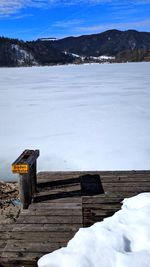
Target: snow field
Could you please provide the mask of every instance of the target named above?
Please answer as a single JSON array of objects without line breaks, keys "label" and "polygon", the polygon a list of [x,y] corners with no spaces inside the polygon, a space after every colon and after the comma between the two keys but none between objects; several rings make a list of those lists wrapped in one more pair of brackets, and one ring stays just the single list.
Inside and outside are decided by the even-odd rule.
[{"label": "snow field", "polygon": [[38,160],[38,170],[46,170],[118,170],[149,169],[150,147],[150,111],[149,107],[150,99],[150,78],[149,71],[150,63],[130,63],[128,64],[103,64],[56,66],[52,67],[14,68],[1,68],[0,79],[0,179],[5,180],[16,180],[18,177],[11,174],[11,164],[19,155],[25,149],[40,149],[40,156]]}]

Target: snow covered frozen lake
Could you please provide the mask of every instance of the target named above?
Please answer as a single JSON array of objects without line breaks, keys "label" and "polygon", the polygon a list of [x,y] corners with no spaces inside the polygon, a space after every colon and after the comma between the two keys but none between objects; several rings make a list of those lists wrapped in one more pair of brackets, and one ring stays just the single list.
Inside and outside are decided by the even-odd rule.
[{"label": "snow covered frozen lake", "polygon": [[41,155],[38,161],[38,170],[117,170],[150,169],[150,63],[128,63],[126,64],[111,64],[75,65],[47,67],[17,68],[1,68],[0,73],[0,180],[6,180],[15,179],[18,177],[11,175],[11,164],[19,155],[25,149],[40,149]]}]

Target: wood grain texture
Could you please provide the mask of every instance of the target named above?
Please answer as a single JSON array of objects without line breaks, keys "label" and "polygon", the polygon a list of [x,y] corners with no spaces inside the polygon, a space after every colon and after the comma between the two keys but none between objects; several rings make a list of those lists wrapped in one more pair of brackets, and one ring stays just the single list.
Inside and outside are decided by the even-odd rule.
[{"label": "wood grain texture", "polygon": [[[101,221],[105,218],[111,216],[121,208],[123,198],[135,196],[138,193],[146,192],[150,191],[150,171],[97,171],[95,172],[42,172],[38,174],[38,193],[34,194],[33,203],[29,206],[28,210],[23,210],[15,224],[11,225],[0,225],[0,253],[2,265],[4,267],[35,267],[38,259],[43,255],[61,247],[66,246],[68,241],[75,235],[79,228],[91,226],[95,222]],[[91,195],[86,194],[86,175],[88,177],[87,181],[89,185],[95,187],[94,180],[90,183],[89,175],[99,175],[99,183],[103,188],[104,192],[94,194],[93,190]],[[84,189],[83,191],[81,180],[84,175]],[[89,190],[88,185],[87,190]]]}]

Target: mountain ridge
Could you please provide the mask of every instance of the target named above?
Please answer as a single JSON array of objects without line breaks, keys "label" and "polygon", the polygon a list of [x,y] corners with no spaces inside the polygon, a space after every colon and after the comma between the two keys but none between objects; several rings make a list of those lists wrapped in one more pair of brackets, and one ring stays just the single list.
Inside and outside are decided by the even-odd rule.
[{"label": "mountain ridge", "polygon": [[51,41],[51,44],[56,48],[57,48],[62,50],[67,48],[68,52],[76,53],[80,55],[89,56],[100,56],[106,54],[109,56],[116,56],[119,52],[127,50],[142,49],[146,49],[144,50],[150,49],[150,33],[146,32],[139,32],[135,30],[121,31],[115,29],[113,30],[109,30],[102,33],[95,34],[89,35],[82,35],[78,37],[69,37],[54,41]]},{"label": "mountain ridge", "polygon": [[71,36],[60,39],[50,38],[41,38],[35,41],[22,41],[17,39],[13,39],[2,37],[0,37],[0,67],[6,66],[10,67],[21,66],[48,65],[75,63],[78,64],[88,62],[97,62],[101,63],[106,62],[125,62],[150,61],[150,32],[141,32],[134,30],[121,31],[114,29],[97,34],[83,35],[77,37]]}]

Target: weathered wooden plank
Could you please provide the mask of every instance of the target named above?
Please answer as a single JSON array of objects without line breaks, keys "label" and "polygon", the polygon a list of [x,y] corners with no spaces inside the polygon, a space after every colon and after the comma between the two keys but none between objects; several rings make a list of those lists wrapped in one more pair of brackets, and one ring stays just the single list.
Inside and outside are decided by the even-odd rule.
[{"label": "weathered wooden plank", "polygon": [[56,176],[50,177],[46,177],[43,179],[39,179],[38,182],[39,180],[38,185],[38,187],[42,189],[42,188],[49,187],[57,187],[55,186],[62,187],[67,187],[75,185],[79,185],[80,183],[80,176],[76,177],[66,176],[59,176],[59,178],[56,174]]},{"label": "weathered wooden plank", "polygon": [[[123,191],[121,192],[120,190],[116,191],[108,191],[108,189],[105,193],[106,198],[107,196],[110,197],[108,196],[113,197],[115,197],[113,196],[121,198],[122,196],[122,199],[131,197],[137,195],[137,191],[133,191],[129,192],[128,190],[128,192],[124,191],[123,193]],[[140,193],[142,193],[141,191]]]},{"label": "weathered wooden plank", "polygon": [[142,182],[140,183],[145,182],[149,182],[150,180],[150,174],[146,175],[136,174],[138,175],[130,176],[126,175],[114,176],[109,175],[107,176],[102,175],[100,176],[100,180],[103,182],[121,182],[119,183],[123,182],[127,182],[125,181],[132,182]]},{"label": "weathered wooden plank", "polygon": [[110,171],[102,172],[101,171],[97,173],[101,176],[108,177],[110,176],[111,177],[126,177],[124,176],[129,177],[133,177],[145,175],[146,176],[150,175],[150,170],[146,171],[115,171],[117,172],[113,171],[115,172]]},{"label": "weathered wooden plank", "polygon": [[[120,209],[114,209],[108,210],[110,209],[106,210],[97,210],[99,209],[91,211],[90,212],[86,211],[82,212],[84,213],[83,215],[85,220],[85,218],[90,218],[92,217],[95,223],[96,221],[97,216],[104,216],[104,217],[108,215],[109,217],[110,215],[110,214],[114,213]],[[94,219],[95,217],[95,221]]]},{"label": "weathered wooden plank", "polygon": [[65,171],[49,172],[50,171],[44,172],[39,172],[37,176],[39,179],[43,179],[45,177],[51,177],[53,180],[56,177],[64,177],[68,176],[74,177],[83,175],[90,174],[108,175],[122,175],[145,174],[150,174],[150,170],[124,170],[126,171],[123,170],[119,171]]},{"label": "weathered wooden plank", "polygon": [[69,203],[73,204],[73,203],[77,204],[82,203],[81,196],[71,197],[67,197],[69,196],[65,197],[63,199],[63,197],[55,199],[51,199],[50,201],[42,202],[42,204],[45,203],[58,203],[56,204],[61,203],[66,203],[71,204]]},{"label": "weathered wooden plank", "polygon": [[113,187],[109,186],[104,186],[104,191],[107,192],[118,192],[119,190],[119,193],[124,192],[130,193],[131,192],[141,193],[144,192],[149,192],[150,190],[150,186],[145,186],[144,184],[141,188],[140,184],[139,186],[130,186],[129,184],[128,188],[126,185],[126,187],[122,186],[123,187],[118,187],[114,185]]},{"label": "weathered wooden plank", "polygon": [[82,223],[82,217],[80,216],[56,216],[58,215],[54,216],[26,216],[20,215],[17,221],[17,223],[24,223],[37,224],[42,222],[44,224],[50,224],[55,223],[59,224],[63,223],[62,224],[66,223],[67,224],[71,224]]},{"label": "weathered wooden plank", "polygon": [[80,184],[74,184],[72,185],[52,187],[46,187],[48,188],[44,191],[42,191],[33,195],[36,197],[37,196],[42,196],[46,194],[51,194],[49,195],[57,194],[61,193],[65,191],[67,194],[67,192],[78,191],[76,190],[80,191],[81,189],[81,188]]},{"label": "weathered wooden plank", "polygon": [[[9,266],[11,267],[19,267],[17,266],[21,267],[25,265],[30,266],[29,264],[36,263],[38,259],[44,255],[44,253],[42,252],[34,252],[36,253],[32,252],[33,253],[29,252],[11,252],[5,251],[7,252],[3,252],[2,257],[2,263],[8,263],[8,258],[10,263],[11,264],[16,264],[17,262],[17,265],[11,265]],[[18,265],[20,263],[22,265]]]},{"label": "weathered wooden plank", "polygon": [[45,242],[40,242],[22,241],[21,240],[18,242],[13,240],[9,240],[7,243],[6,248],[5,246],[4,252],[32,252],[30,253],[34,252],[35,254],[35,252],[39,253],[43,252],[44,253],[48,253],[55,250],[67,245],[67,242],[62,242],[52,243],[47,241]]},{"label": "weathered wooden plank", "polygon": [[39,188],[40,187],[42,187],[42,184],[49,183],[53,185],[58,184],[58,185],[60,184],[65,185],[65,183],[68,184],[78,183],[80,181],[79,176],[80,178],[80,174],[74,174],[76,175],[68,173],[64,174],[58,173],[55,174],[51,173],[42,174],[42,175],[38,173],[37,178]]},{"label": "weathered wooden plank", "polygon": [[124,198],[119,196],[119,197],[114,196],[116,197],[109,197],[111,198],[107,197],[109,198],[105,197],[91,197],[93,198],[89,197],[91,198],[87,197],[88,198],[84,197],[83,198],[83,205],[85,206],[86,204],[90,204],[92,205],[97,204],[101,205],[102,204],[107,204],[105,205],[110,204],[115,204],[115,203],[117,204],[122,202],[123,199]]},{"label": "weathered wooden plank", "polygon": [[88,227],[94,224],[94,223],[103,221],[104,219],[112,216],[115,212],[114,213],[113,211],[109,213],[104,216],[105,215],[101,216],[93,216],[84,218],[84,227]]},{"label": "weathered wooden plank", "polygon": [[[65,197],[63,199],[63,197],[55,199],[51,199],[50,202],[51,203],[68,203],[69,205],[69,203],[73,204],[73,203],[77,204],[82,203],[81,196],[71,197],[67,197],[69,196]],[[42,203],[44,203],[43,201]]]},{"label": "weathered wooden plank", "polygon": [[112,211],[105,212],[104,214],[96,216],[97,215],[93,215],[84,217],[84,222],[87,221],[91,221],[93,224],[97,222],[101,221],[106,218],[111,217],[113,214],[114,216],[115,211],[112,210]]},{"label": "weathered wooden plank", "polygon": [[0,224],[0,234],[1,236],[1,231],[11,231],[15,225],[16,224]]},{"label": "weathered wooden plank", "polygon": [[104,187],[108,187],[113,189],[114,187],[118,188],[116,187],[126,187],[128,191],[129,186],[130,187],[135,188],[140,187],[142,191],[142,188],[146,187],[150,188],[150,181],[146,182],[136,181],[138,182],[132,182],[126,181],[122,182],[118,181],[120,182],[103,182],[102,184]]},{"label": "weathered wooden plank", "polygon": [[91,212],[97,210],[107,210],[116,209],[120,209],[120,208],[122,204],[120,203],[107,203],[109,204],[105,203],[107,204],[92,203],[87,203],[89,204],[84,204],[83,207],[83,211],[89,210],[87,211]]},{"label": "weathered wooden plank", "polygon": [[81,196],[81,191],[80,191],[76,190],[78,191],[64,192],[57,194],[45,194],[42,196],[43,195],[39,196],[35,196],[33,197],[33,201],[34,203],[45,202],[49,202],[47,201],[51,202],[51,200],[56,199],[64,198],[65,196],[67,199],[68,195],[69,197],[73,196],[71,197],[77,196]]},{"label": "weathered wooden plank", "polygon": [[[38,205],[37,206],[41,204],[42,206],[43,204],[43,208],[47,203],[47,206],[56,207],[71,207],[69,208],[73,207],[71,208],[78,206],[78,207],[82,205],[82,201],[77,201],[72,198],[72,201],[70,200],[67,201],[67,197],[66,196],[66,201],[62,201],[64,200],[60,198],[59,200],[59,198],[54,200],[53,199],[49,200],[49,199],[45,201],[38,202],[34,202],[28,207],[30,208],[33,203],[34,206]],[[81,195],[80,198],[81,200]]]},{"label": "weathered wooden plank", "polygon": [[4,248],[5,244],[6,246],[6,241],[2,240],[0,240],[0,248]]},{"label": "weathered wooden plank", "polygon": [[[57,213],[62,210],[62,212],[64,211],[65,213],[65,211],[69,213],[69,212],[72,213],[72,212],[74,213],[78,212],[82,210],[82,206],[81,204],[79,205],[67,205],[65,206],[57,204],[59,205],[52,205],[52,203],[48,203],[44,202],[42,206],[41,203],[35,203],[40,205],[31,205],[27,211],[28,212],[30,213],[32,211],[36,211],[41,210],[46,211],[53,212],[53,211]],[[26,213],[24,212],[24,210],[22,214]]]},{"label": "weathered wooden plank", "polygon": [[32,210],[34,209],[30,210],[23,210],[21,214],[25,216],[51,216],[49,215],[53,216],[57,216],[55,215],[60,216],[82,216],[82,210],[80,209],[66,209],[68,210],[64,209],[41,209],[43,210],[36,209]]},{"label": "weathered wooden plank", "polygon": [[49,224],[42,223],[36,224],[31,224],[21,223],[23,224],[16,223],[16,224],[12,231],[16,232],[17,231],[29,232],[33,231],[46,232],[70,232],[76,232],[80,227],[81,229],[82,225],[81,223],[75,224],[63,224],[65,223],[59,224],[61,223]]},{"label": "weathered wooden plank", "polygon": [[6,240],[10,238],[10,232],[6,231],[1,231],[0,234],[0,242],[2,240]]},{"label": "weathered wooden plank", "polygon": [[38,195],[34,195],[32,199],[33,204],[34,203],[47,202],[49,201],[50,202],[53,200],[58,200],[59,203],[59,199],[64,198],[70,196],[70,197],[79,196],[81,197],[81,191],[71,191],[69,192],[64,192],[60,193],[56,192],[56,194],[54,193],[55,194],[51,193],[52,194],[45,192],[46,193],[41,193]]},{"label": "weathered wooden plank", "polygon": [[[105,195],[96,196],[88,197],[90,196],[82,197],[82,199],[83,205],[88,204],[109,204],[114,203],[118,204],[116,203],[121,203],[124,198],[124,196],[117,196],[117,194],[111,194],[113,193],[109,194],[107,195],[109,196]],[[130,195],[131,197],[131,194],[127,194]]]},{"label": "weathered wooden plank", "polygon": [[48,241],[52,243],[60,242],[64,242],[68,241],[73,237],[75,233],[73,231],[71,232],[68,231],[64,232],[56,232],[58,231],[49,232],[45,231],[41,232],[32,232],[14,231],[10,233],[4,232],[1,233],[1,241],[0,241],[2,244],[8,242],[5,240],[9,239],[16,240],[40,242],[43,241]]},{"label": "weathered wooden plank", "polygon": [[48,202],[36,203],[35,203],[29,206],[30,211],[33,208],[46,209],[44,208],[48,209],[47,208],[53,209],[51,208],[56,209],[77,209],[81,208],[82,204],[81,206],[81,203],[60,203],[62,202],[58,203],[60,202],[51,203],[51,201],[46,201]]},{"label": "weathered wooden plank", "polygon": [[12,266],[19,267],[37,267],[37,263],[32,261],[28,261],[26,262],[20,263],[20,260],[16,260],[18,259],[14,260],[10,260],[11,262],[10,263],[6,263],[2,262],[2,266],[1,264],[0,267],[14,267]]},{"label": "weathered wooden plank", "polygon": [[[31,242],[38,243],[38,244],[42,242],[44,242],[42,243],[48,242],[52,244],[55,243],[53,244],[60,243],[64,243],[69,242],[69,241],[74,235],[73,233],[72,235],[70,234],[67,238],[65,235],[62,237],[60,236],[56,238],[57,237],[46,237],[46,233],[44,236],[40,235],[38,237],[38,241],[36,237],[36,236],[33,235],[31,231],[30,234],[32,235],[27,235],[22,233],[22,235],[19,235],[17,234],[13,236],[12,234],[9,240],[6,241],[14,240],[13,241],[13,242],[17,242],[16,243],[21,241],[26,242]],[[6,247],[7,242],[4,242],[0,247],[4,249],[5,245]]]}]

